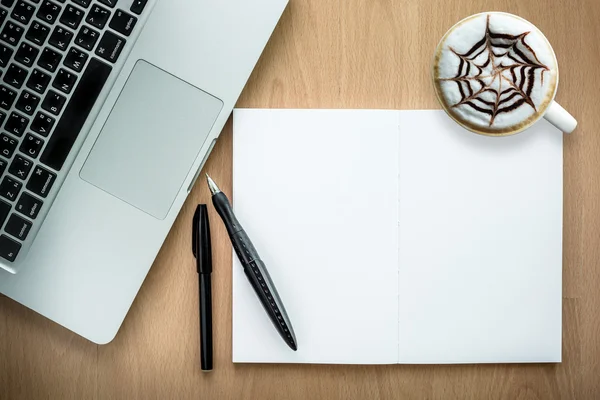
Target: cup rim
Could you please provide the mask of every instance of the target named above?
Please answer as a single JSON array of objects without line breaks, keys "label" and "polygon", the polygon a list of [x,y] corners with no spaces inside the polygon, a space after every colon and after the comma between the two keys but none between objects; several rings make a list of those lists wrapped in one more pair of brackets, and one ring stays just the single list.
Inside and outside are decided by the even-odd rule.
[{"label": "cup rim", "polygon": [[[500,11],[488,11],[470,15],[460,20],[450,27],[442,37],[435,49],[430,68],[432,81],[438,102],[449,117],[461,126],[470,131],[481,135],[494,137],[511,136],[523,132],[544,117],[550,106],[554,101],[558,90],[558,86],[560,77],[558,61],[556,54],[550,42],[541,30],[535,25],[526,19],[517,15],[511,13]],[[445,106],[436,82],[435,69],[436,61],[442,45],[446,40],[448,35],[452,32],[459,26],[471,19],[484,15],[489,15],[499,14],[512,17],[522,21],[532,26],[548,45],[556,67],[556,81],[551,95],[545,105],[544,111],[539,113],[536,117],[525,123],[517,129],[504,132],[500,131],[491,132],[481,131],[476,129],[458,120]]]}]

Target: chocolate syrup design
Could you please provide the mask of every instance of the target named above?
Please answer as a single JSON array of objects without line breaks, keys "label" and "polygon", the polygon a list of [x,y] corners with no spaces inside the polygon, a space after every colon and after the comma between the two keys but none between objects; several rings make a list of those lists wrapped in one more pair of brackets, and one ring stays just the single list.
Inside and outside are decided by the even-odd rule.
[{"label": "chocolate syrup design", "polygon": [[530,107],[537,111],[536,106],[531,98],[532,91],[538,79],[543,86],[544,73],[550,69],[540,62],[535,52],[526,42],[526,37],[531,32],[524,32],[518,35],[511,35],[490,31],[490,18],[488,14],[485,35],[464,54],[459,53],[450,47],[450,51],[454,53],[460,60],[456,76],[439,80],[444,81],[451,81],[456,83],[461,97],[460,101],[451,107],[458,107],[464,105],[490,116],[489,126],[492,126],[497,115],[513,111],[523,106]]}]

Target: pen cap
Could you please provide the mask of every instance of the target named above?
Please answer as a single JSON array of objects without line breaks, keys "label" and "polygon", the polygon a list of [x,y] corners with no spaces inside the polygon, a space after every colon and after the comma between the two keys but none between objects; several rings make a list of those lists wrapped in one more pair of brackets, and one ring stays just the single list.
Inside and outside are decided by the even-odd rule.
[{"label": "pen cap", "polygon": [[198,273],[212,273],[212,254],[211,247],[210,228],[207,207],[205,204],[198,205],[193,219],[192,242],[192,247],[194,255],[198,261],[197,263]]}]

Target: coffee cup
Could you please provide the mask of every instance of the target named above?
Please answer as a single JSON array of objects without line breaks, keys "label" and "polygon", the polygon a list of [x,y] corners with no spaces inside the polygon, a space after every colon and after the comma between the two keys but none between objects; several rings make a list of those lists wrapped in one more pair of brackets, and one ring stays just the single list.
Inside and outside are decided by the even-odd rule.
[{"label": "coffee cup", "polygon": [[575,118],[554,101],[558,86],[559,76],[556,56],[549,42],[542,32],[531,23],[520,17],[502,12],[487,12],[468,17],[457,23],[444,35],[434,54],[432,77],[438,100],[449,116],[462,126],[476,133],[493,136],[505,136],[522,132],[543,117],[566,134],[573,132],[578,124]]}]

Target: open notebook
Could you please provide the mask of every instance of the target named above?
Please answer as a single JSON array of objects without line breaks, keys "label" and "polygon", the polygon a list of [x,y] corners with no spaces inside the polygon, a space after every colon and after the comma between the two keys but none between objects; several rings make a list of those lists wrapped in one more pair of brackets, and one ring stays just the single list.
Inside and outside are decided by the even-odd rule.
[{"label": "open notebook", "polygon": [[235,255],[233,269],[233,362],[246,362],[372,364],[419,363],[560,362],[561,353],[562,210],[563,186],[562,134],[543,121],[522,134],[500,138],[483,137],[461,129],[441,111],[275,110],[237,109],[234,113],[234,208],[270,272],[295,329],[299,351],[292,352],[276,332],[252,290]]}]

